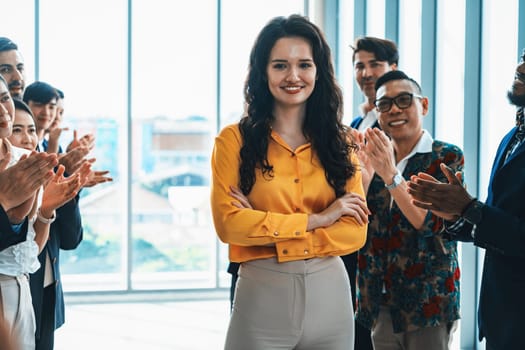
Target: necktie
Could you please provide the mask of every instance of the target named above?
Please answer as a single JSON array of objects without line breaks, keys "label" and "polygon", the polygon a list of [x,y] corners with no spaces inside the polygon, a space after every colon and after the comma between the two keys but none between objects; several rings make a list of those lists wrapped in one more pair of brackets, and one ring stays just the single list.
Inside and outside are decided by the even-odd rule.
[{"label": "necktie", "polygon": [[516,120],[516,125],[518,129],[516,133],[513,138],[509,144],[505,158],[505,163],[509,157],[518,147],[525,138],[525,121],[524,108],[520,107],[517,111]]}]

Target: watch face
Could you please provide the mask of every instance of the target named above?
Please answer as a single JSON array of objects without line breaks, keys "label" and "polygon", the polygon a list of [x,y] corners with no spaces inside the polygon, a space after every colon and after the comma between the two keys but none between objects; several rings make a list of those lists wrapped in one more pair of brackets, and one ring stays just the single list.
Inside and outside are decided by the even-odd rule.
[{"label": "watch face", "polygon": [[385,187],[389,190],[393,189],[398,186],[402,182],[403,178],[401,174],[397,173],[392,179],[392,183],[390,185],[386,185],[385,183]]},{"label": "watch face", "polygon": [[401,184],[402,180],[402,178],[401,173],[400,175],[399,173],[395,175],[393,179],[393,183],[397,186],[397,185]]}]

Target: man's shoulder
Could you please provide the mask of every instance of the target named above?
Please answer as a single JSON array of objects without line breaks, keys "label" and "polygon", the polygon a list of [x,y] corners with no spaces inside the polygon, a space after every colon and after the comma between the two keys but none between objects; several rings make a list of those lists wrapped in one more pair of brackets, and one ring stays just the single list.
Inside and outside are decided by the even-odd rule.
[{"label": "man's shoulder", "polygon": [[432,144],[432,147],[435,152],[447,153],[452,152],[458,154],[463,154],[463,152],[461,148],[454,144],[439,140],[434,140]]}]

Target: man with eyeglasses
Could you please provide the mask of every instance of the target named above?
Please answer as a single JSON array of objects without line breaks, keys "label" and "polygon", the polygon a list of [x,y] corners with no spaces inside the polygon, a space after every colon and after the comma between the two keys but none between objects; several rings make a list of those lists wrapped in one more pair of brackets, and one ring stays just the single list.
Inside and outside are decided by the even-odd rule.
[{"label": "man with eyeglasses", "polygon": [[485,249],[485,254],[478,314],[479,339],[486,338],[486,350],[511,349],[523,349],[523,318],[525,314],[525,305],[522,300],[525,286],[525,120],[525,49],[516,70],[515,77],[511,89],[507,94],[510,104],[517,106],[516,124],[502,140],[496,153],[488,189],[488,197],[484,203],[469,194],[454,170],[441,166],[441,170],[446,176],[446,180],[436,178],[423,173],[413,177],[409,184],[409,191],[415,205],[426,210],[430,210],[446,219],[445,226],[447,233],[459,240],[472,242],[477,246]]},{"label": "man with eyeglasses", "polygon": [[461,174],[464,162],[463,153],[458,147],[441,141],[433,140],[429,133],[422,128],[422,119],[428,112],[429,100],[422,95],[420,85],[400,70],[387,72],[375,82],[376,98],[374,102],[381,128],[370,128],[357,136],[360,143],[360,158],[363,165],[363,181],[371,214],[367,235],[367,242],[358,255],[358,284],[356,320],[371,331],[374,349],[435,350],[449,349],[454,329],[459,316],[459,266],[457,258],[457,242],[442,232],[443,220],[429,211],[414,206],[407,191],[407,179],[423,171],[443,180],[444,176],[439,172],[439,164],[443,163]]},{"label": "man with eyeglasses", "polygon": [[[374,104],[376,96],[375,84],[378,78],[387,72],[397,69],[399,56],[397,46],[394,42],[389,40],[370,36],[357,37],[351,48],[353,51],[352,60],[354,68],[354,77],[356,84],[362,93],[364,98],[363,103],[359,105],[360,115],[352,119],[351,127],[362,132],[368,128],[375,127],[379,127],[376,110]],[[358,251],[341,257],[347,270],[351,286],[354,310],[356,310],[356,287],[357,259]],[[355,327],[355,350],[373,350],[370,334],[370,331],[356,322]]]}]

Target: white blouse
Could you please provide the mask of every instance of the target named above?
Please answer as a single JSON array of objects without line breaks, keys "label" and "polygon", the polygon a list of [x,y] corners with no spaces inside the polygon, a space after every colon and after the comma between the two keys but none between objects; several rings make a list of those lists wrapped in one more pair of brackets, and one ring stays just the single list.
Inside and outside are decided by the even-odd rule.
[{"label": "white blouse", "polygon": [[[0,274],[12,276],[16,276],[37,271],[40,266],[39,259],[38,261],[39,248],[34,239],[36,235],[33,225],[37,217],[35,216],[29,219],[27,236],[25,241],[19,243],[8,247],[0,252]],[[12,146],[5,138],[4,141],[11,152],[11,159],[7,167],[9,167],[15,164],[23,154],[31,153],[24,149]]]}]

